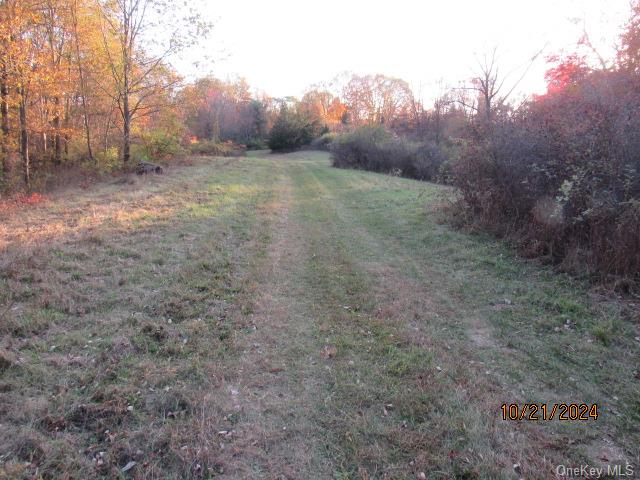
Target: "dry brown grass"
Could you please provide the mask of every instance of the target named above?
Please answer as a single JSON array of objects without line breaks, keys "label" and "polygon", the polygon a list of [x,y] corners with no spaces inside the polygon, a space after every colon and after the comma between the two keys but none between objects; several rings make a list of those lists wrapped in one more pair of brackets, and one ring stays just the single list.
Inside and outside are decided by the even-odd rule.
[{"label": "dry brown grass", "polygon": [[233,347],[234,336],[229,321],[245,276],[262,244],[263,224],[257,221],[254,208],[272,194],[256,188],[250,175],[233,162],[206,159],[157,177],[99,185],[94,191],[72,190],[50,197],[47,202],[3,213],[0,256],[2,359],[0,405],[5,421],[0,432],[0,451],[3,473],[12,478],[117,476],[126,463],[137,462],[129,474],[142,478],[201,477],[216,469],[219,431],[225,422],[210,394],[224,385],[226,375],[218,358]]}]

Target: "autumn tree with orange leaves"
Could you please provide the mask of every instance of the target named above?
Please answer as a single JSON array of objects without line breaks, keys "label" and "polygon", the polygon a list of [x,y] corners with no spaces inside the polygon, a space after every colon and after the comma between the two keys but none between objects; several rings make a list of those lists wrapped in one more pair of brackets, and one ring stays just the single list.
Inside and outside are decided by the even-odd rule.
[{"label": "autumn tree with orange leaves", "polygon": [[[130,158],[132,138],[143,127],[147,129],[169,110],[175,111],[174,96],[180,79],[168,64],[168,58],[206,35],[210,27],[189,7],[181,18],[173,16],[171,29],[165,28],[160,21],[171,8],[171,3],[159,0],[1,0],[0,5],[0,185],[10,189],[15,187],[18,169],[26,190],[30,190],[41,172],[54,171],[67,163],[87,160],[99,167],[114,164],[114,157],[120,156],[126,163]],[[148,37],[165,39],[163,43],[154,44]]]}]

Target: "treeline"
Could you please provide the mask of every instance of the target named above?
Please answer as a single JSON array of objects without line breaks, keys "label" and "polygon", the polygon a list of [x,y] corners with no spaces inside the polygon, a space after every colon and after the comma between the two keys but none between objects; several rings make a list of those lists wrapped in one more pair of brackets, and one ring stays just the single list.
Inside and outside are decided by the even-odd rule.
[{"label": "treeline", "polygon": [[[342,75],[326,85],[320,85],[306,93],[300,100],[290,97],[281,101],[273,127],[270,131],[269,145],[272,150],[290,150],[313,144],[326,148],[332,134],[353,132],[360,127],[378,126],[397,135],[417,141],[428,141],[439,143],[445,139],[457,137],[466,124],[468,115],[464,108],[449,101],[446,95],[437,100],[431,109],[426,108],[413,92],[405,80],[378,74],[374,75]],[[330,134],[320,138],[324,134]]]},{"label": "treeline", "polygon": [[[237,154],[248,148],[270,148],[275,151],[288,151],[319,142],[327,144],[328,134],[345,133],[364,125],[379,124],[396,132],[421,138],[434,134],[435,140],[456,135],[454,130],[464,123],[464,110],[448,107],[446,120],[440,110],[425,110],[405,81],[383,75],[343,76],[326,85],[315,86],[299,99],[293,97],[277,98],[256,94],[243,78],[223,80],[207,76],[186,85],[170,65],[170,60],[205,36],[210,26],[200,20],[197,14],[182,4],[178,10],[165,0],[0,0],[0,194],[23,190],[40,190],[73,176],[73,168],[87,174],[133,169],[137,160],[166,161],[189,153],[222,155]],[[156,25],[165,18],[171,18],[171,28]],[[177,32],[164,39],[165,32]]]},{"label": "treeline", "polygon": [[[271,148],[275,150],[290,150],[307,145],[325,132],[342,132],[376,121],[401,130],[421,122],[422,111],[405,81],[380,75],[344,78],[338,92],[332,85],[313,88],[301,98],[276,98],[255,94],[243,78],[224,80],[211,77],[202,78],[186,85],[170,65],[170,59],[205,36],[209,28],[186,4],[177,9],[163,0],[0,0],[0,194],[16,191],[41,189],[70,177],[70,168],[80,168],[81,173],[101,173],[134,168],[136,160],[163,161],[188,153],[211,154],[237,154],[245,148]],[[166,18],[171,18],[171,28],[156,25]],[[177,32],[166,39],[165,32]]]},{"label": "treeline", "polygon": [[166,59],[192,44],[208,31],[209,26],[187,7],[181,16],[173,13],[171,17],[176,33],[152,45],[147,41],[160,18],[172,9],[168,2],[152,0],[1,0],[0,8],[0,186],[3,192],[23,186],[28,190],[62,171],[65,164],[84,162],[97,168],[119,168],[131,161],[133,147],[144,147],[146,131],[172,134],[180,127],[175,108],[179,77],[169,66]]},{"label": "treeline", "polygon": [[[453,183],[459,196],[456,212],[464,221],[515,241],[526,255],[544,258],[571,272],[590,276],[624,290],[637,288],[640,282],[640,1],[633,4],[632,16],[620,38],[618,54],[609,64],[599,56],[595,67],[588,62],[594,51],[587,37],[583,38],[574,54],[548,58],[552,65],[547,74],[548,92],[514,107],[501,92],[505,80],[499,77],[495,57],[489,57],[471,86],[449,92],[425,116],[425,129],[398,129],[396,125],[376,124],[338,137],[330,145],[335,166],[374,170],[415,178]],[[444,131],[442,122],[450,126]]]}]

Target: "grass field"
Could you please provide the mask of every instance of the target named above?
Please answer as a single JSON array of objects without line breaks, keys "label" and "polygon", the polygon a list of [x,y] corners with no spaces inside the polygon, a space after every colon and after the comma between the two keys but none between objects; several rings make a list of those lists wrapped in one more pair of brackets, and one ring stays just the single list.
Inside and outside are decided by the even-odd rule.
[{"label": "grass field", "polygon": [[[91,190],[69,190],[49,197],[44,203],[0,212],[0,478],[109,478],[420,479],[555,478],[556,466],[632,464],[640,472],[640,321],[635,307],[540,266],[517,259],[502,243],[451,229],[442,210],[453,192],[444,187],[388,176],[330,168],[326,154],[310,152],[274,156],[261,152],[237,159],[197,158],[191,166],[170,168],[166,175],[106,183]],[[598,403],[598,418],[585,421],[503,421],[502,403]]]}]

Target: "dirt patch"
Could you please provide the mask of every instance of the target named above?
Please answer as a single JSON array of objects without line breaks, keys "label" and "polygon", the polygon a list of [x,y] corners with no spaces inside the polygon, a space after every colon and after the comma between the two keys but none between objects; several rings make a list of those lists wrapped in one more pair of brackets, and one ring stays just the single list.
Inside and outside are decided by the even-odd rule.
[{"label": "dirt patch", "polygon": [[477,327],[471,326],[467,331],[468,336],[475,346],[479,348],[497,348],[497,344],[494,339],[490,328],[486,327],[478,326]]},{"label": "dirt patch", "polygon": [[596,464],[594,466],[604,467],[606,472],[607,465],[626,465],[630,463],[630,459],[616,443],[613,439],[605,437],[604,438],[593,441],[586,446],[585,451],[590,459]]}]

